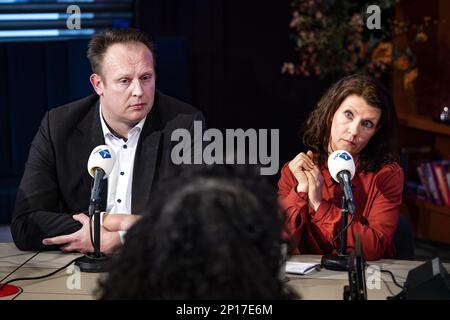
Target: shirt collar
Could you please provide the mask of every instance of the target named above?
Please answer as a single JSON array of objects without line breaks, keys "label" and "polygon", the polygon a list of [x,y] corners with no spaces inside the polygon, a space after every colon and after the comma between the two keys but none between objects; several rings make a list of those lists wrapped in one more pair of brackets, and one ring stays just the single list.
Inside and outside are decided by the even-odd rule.
[{"label": "shirt collar", "polygon": [[[105,138],[108,136],[112,137],[116,137],[110,130],[104,119],[103,115],[102,114],[102,107],[100,103],[99,105],[99,111],[101,124],[104,138]],[[136,131],[139,132],[141,132],[145,122],[147,116],[144,118],[135,125],[134,127],[130,129],[129,134]]]}]

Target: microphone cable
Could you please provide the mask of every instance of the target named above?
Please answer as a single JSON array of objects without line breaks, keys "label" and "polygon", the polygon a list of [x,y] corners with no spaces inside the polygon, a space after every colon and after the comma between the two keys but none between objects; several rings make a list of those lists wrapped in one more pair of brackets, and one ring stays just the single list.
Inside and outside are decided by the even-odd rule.
[{"label": "microphone cable", "polygon": [[[85,256],[81,256],[71,260],[70,262],[63,266],[45,275],[32,277],[26,277],[14,278],[3,283],[1,283],[1,281],[5,280],[7,278],[22,267],[32,259],[38,255],[42,251],[38,251],[38,252],[28,259],[14,270],[11,272],[0,281],[0,290],[1,289],[5,286],[13,282],[21,281],[26,280],[37,280],[46,278],[51,276],[59,272],[84,257]],[[21,291],[19,294],[20,294],[24,291],[20,287]],[[15,299],[18,295],[14,298]]]},{"label": "microphone cable", "polygon": [[11,275],[21,268],[27,263],[39,254],[42,251],[38,251],[15,269],[8,274],[0,280],[0,291],[7,283],[8,285],[8,282],[4,283],[1,282],[3,281],[9,277]]},{"label": "microphone cable", "polygon": [[[24,262],[8,274],[0,280],[0,290],[1,290],[10,282],[1,283],[7,278],[21,268],[28,262],[38,255],[41,251],[38,251]],[[15,300],[19,295],[23,293],[23,289],[20,287],[18,287],[20,291],[10,300]]]},{"label": "microphone cable", "polygon": [[[352,223],[354,221],[354,217],[355,216],[351,215],[351,219],[350,220],[347,224],[332,240],[332,245],[335,251],[336,249],[337,253],[339,250],[336,246],[335,241],[339,238],[343,237],[344,233]],[[352,246],[346,246],[346,248],[344,249],[353,248]]]},{"label": "microphone cable", "polygon": [[95,250],[95,246],[93,238],[92,224],[93,218],[95,214],[95,213],[89,216],[89,228],[90,238],[93,249],[94,250]]},{"label": "microphone cable", "polygon": [[[393,296],[389,296],[385,299],[390,300],[402,300],[405,295],[407,290],[406,286],[403,286],[398,283],[396,279],[394,274],[390,271],[385,269],[381,269],[380,267],[380,272],[389,274],[390,275],[392,279],[394,284],[402,290],[397,294]],[[365,267],[369,267],[372,265],[370,265],[366,262],[364,262]]]},{"label": "microphone cable", "polygon": [[[380,267],[380,272],[389,274],[391,277],[393,281],[396,286],[403,290],[405,289],[405,287],[401,285],[397,282],[395,277],[393,273],[390,271],[385,269],[381,269]],[[365,266],[367,267],[371,267],[371,265],[370,265],[366,262],[364,262]]]}]

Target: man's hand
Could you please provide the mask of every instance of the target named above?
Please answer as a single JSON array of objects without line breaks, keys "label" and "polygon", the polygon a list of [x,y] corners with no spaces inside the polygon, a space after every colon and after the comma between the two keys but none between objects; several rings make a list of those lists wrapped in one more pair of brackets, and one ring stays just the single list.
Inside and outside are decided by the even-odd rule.
[{"label": "man's hand", "polygon": [[103,222],[103,226],[109,231],[126,231],[132,227],[141,217],[142,216],[130,214],[105,214],[104,217]]},{"label": "man's hand", "polygon": [[[81,213],[73,216],[73,220],[79,221],[82,225],[81,229],[71,234],[59,236],[51,238],[47,238],[42,241],[44,245],[65,245],[61,247],[61,250],[66,252],[77,251],[84,253],[87,252],[94,252],[93,247],[91,242],[89,224],[89,217]],[[101,251],[105,253],[111,253],[115,247],[121,243],[119,234],[116,232],[111,232],[102,227],[101,228]]]}]

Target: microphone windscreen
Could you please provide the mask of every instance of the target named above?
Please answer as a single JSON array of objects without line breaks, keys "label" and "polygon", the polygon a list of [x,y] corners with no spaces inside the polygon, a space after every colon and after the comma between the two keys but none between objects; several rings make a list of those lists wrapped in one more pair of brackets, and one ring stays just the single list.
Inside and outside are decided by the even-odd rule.
[{"label": "microphone windscreen", "polygon": [[114,166],[116,159],[115,153],[111,148],[106,145],[99,145],[92,151],[88,161],[87,168],[89,173],[93,178],[95,173],[95,169],[98,168],[102,169],[105,173],[104,180],[108,177],[112,170]]},{"label": "microphone windscreen", "polygon": [[339,182],[337,176],[340,171],[346,170],[350,172],[352,178],[354,177],[355,171],[355,164],[353,159],[350,153],[344,150],[337,150],[330,154],[328,161],[328,168],[333,179],[337,182]]}]

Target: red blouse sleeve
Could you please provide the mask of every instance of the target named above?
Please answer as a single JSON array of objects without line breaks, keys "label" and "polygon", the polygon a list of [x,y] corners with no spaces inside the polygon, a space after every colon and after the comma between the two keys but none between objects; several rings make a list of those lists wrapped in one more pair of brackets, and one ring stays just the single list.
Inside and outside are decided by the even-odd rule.
[{"label": "red blouse sleeve", "polygon": [[[285,218],[284,239],[290,242],[290,244],[293,248],[297,248],[301,237],[301,233],[307,219],[308,211],[308,195],[304,192],[296,192],[297,181],[289,169],[287,162],[281,170],[281,176],[278,185],[278,197],[279,203],[285,213]],[[291,253],[299,253],[297,250]]]},{"label": "red blouse sleeve", "polygon": [[[392,244],[394,235],[396,230],[400,213],[404,180],[404,176],[402,168],[396,164],[383,167],[375,178],[374,192],[368,196],[369,212],[362,217],[354,224],[350,228],[348,244],[353,247],[355,240],[355,235],[359,234],[361,238],[362,253],[366,260],[377,260],[384,257],[393,257],[395,250]],[[393,252],[387,252],[392,248]]]}]

